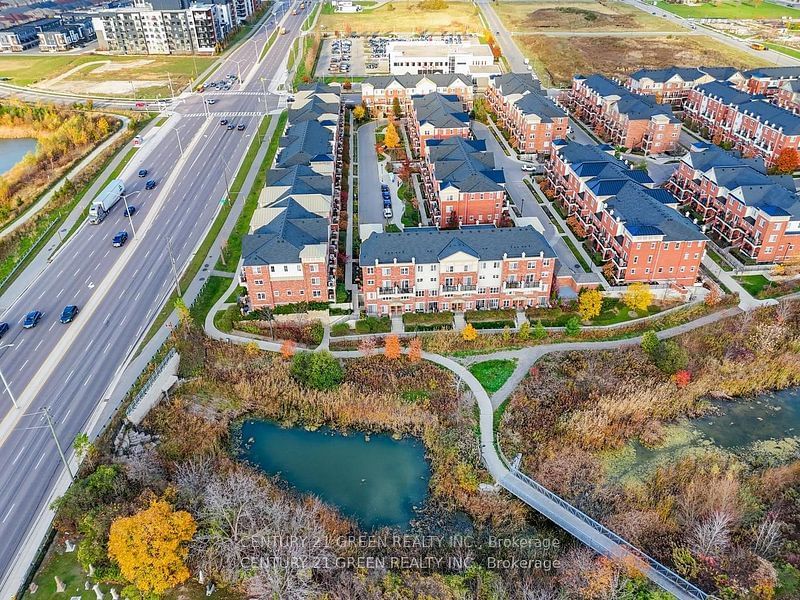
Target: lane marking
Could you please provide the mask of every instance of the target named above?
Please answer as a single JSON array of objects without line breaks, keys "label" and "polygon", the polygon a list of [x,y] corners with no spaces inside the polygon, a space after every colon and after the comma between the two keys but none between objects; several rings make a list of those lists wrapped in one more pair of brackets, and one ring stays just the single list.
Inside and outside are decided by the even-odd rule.
[{"label": "lane marking", "polygon": [[44,340],[40,340],[38,344],[36,346],[34,350],[34,352],[38,350],[39,346],[40,347]]},{"label": "lane marking", "polygon": [[22,372],[29,362],[30,359],[26,359],[26,360],[20,368],[19,371]]},{"label": "lane marking", "polygon": [[23,447],[19,452],[14,460],[13,459],[12,465],[16,463],[21,456],[25,449],[24,445]]},{"label": "lane marking", "polygon": [[12,511],[15,506],[15,503],[13,503],[6,514],[2,520],[2,523],[5,523],[7,519],[10,515]]},{"label": "lane marking", "polygon": [[86,380],[85,381],[83,385],[85,387],[87,385],[91,378],[91,374],[89,375],[88,375]]},{"label": "lane marking", "polygon": [[44,453],[43,453],[39,460],[36,464],[34,468],[36,471],[45,457],[46,456],[46,452]]},{"label": "lane marking", "polygon": [[70,409],[68,409],[62,421],[62,424],[66,423],[67,418],[69,415],[71,411],[71,407]]},{"label": "lane marking", "polygon": [[65,381],[65,383],[69,381],[74,373],[74,370],[76,369],[72,369],[69,373]]}]

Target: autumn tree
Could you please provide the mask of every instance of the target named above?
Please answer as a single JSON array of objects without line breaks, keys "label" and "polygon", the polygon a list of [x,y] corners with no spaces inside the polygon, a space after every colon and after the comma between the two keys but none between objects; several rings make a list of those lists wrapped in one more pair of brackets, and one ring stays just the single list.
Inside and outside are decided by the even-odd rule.
[{"label": "autumn tree", "polygon": [[484,124],[488,124],[488,107],[487,103],[485,99],[481,97],[476,99],[473,104],[472,115],[473,119],[480,122]]},{"label": "autumn tree", "polygon": [[401,117],[402,113],[402,108],[398,96],[394,96],[393,101],[393,105],[392,109],[394,117],[397,118]]},{"label": "autumn tree", "polygon": [[461,336],[464,341],[473,341],[477,339],[478,333],[474,326],[471,323],[467,323],[461,333]]},{"label": "autumn tree", "polygon": [[398,359],[401,353],[401,348],[398,336],[396,335],[387,335],[384,341],[384,353],[387,358],[392,359]]},{"label": "autumn tree", "polygon": [[363,105],[358,105],[353,110],[353,116],[357,121],[361,121],[365,118],[366,114],[366,110]]},{"label": "autumn tree", "polygon": [[601,314],[603,298],[601,292],[595,289],[586,289],[580,294],[578,304],[578,312],[583,320],[588,321],[595,318]]},{"label": "autumn tree", "polygon": [[653,295],[649,286],[643,283],[632,283],[624,293],[622,297],[623,303],[631,310],[639,312],[646,312],[653,301]]},{"label": "autumn tree", "polygon": [[280,351],[283,358],[287,360],[293,357],[295,350],[295,344],[294,340],[287,339],[282,343]]},{"label": "autumn tree", "polygon": [[191,576],[184,562],[188,552],[185,544],[191,540],[197,528],[193,517],[187,511],[175,511],[165,500],[154,500],[149,508],[131,516],[119,518],[110,525],[108,548],[109,557],[119,565],[121,574],[142,593],[160,595],[169,589],[186,581]]},{"label": "autumn tree", "polygon": [[410,341],[409,346],[408,356],[409,360],[413,363],[420,362],[422,355],[422,347],[421,338],[415,337]]},{"label": "autumn tree", "polygon": [[783,148],[780,152],[777,158],[775,169],[780,173],[786,174],[793,173],[800,165],[800,154],[796,148]]},{"label": "autumn tree", "polygon": [[393,121],[390,121],[387,126],[385,133],[384,139],[384,143],[388,148],[392,149],[398,147],[400,140],[396,127]]}]

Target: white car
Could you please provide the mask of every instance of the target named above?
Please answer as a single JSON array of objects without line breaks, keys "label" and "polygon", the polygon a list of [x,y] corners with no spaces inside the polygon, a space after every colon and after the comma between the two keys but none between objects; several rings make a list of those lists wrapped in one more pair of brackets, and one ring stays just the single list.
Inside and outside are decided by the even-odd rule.
[{"label": "white car", "polygon": [[393,215],[392,209],[388,207],[385,207],[384,210],[384,217],[387,219],[391,219]]},{"label": "white car", "polygon": [[530,172],[535,171],[536,167],[536,165],[532,163],[523,162],[522,164],[521,162],[521,170],[524,171]]}]

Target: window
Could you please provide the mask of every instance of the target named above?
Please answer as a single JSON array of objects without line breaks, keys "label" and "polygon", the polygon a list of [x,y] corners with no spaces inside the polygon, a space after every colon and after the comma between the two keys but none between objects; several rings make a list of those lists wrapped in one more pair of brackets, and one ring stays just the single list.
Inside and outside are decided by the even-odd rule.
[{"label": "window", "polygon": [[370,275],[374,274],[374,267],[366,267],[366,273]]},{"label": "window", "polygon": [[422,272],[423,270],[423,266],[421,265],[417,265],[417,270],[418,272]]},{"label": "window", "polygon": [[313,290],[312,293],[312,297],[317,298],[321,297],[321,291],[319,290]]},{"label": "window", "polygon": [[261,279],[256,279],[258,280],[254,280],[254,285],[263,285],[263,280]]},{"label": "window", "polygon": [[407,267],[401,267],[401,275],[408,275],[409,273],[409,268]]},{"label": "window", "polygon": [[516,262],[511,262],[510,265],[510,270],[517,270],[518,266],[518,263]]},{"label": "window", "polygon": [[288,265],[284,265],[283,268],[284,272],[288,272]]},{"label": "window", "polygon": [[254,266],[253,268],[252,266],[253,272],[253,274],[257,274],[255,275],[261,274],[261,267],[259,266]]},{"label": "window", "polygon": [[266,293],[262,292],[258,292],[256,295],[257,300],[265,300],[266,298]]},{"label": "window", "polygon": [[312,277],[311,280],[311,284],[312,286],[316,286],[320,285],[320,278],[318,277]]},{"label": "window", "polygon": [[292,296],[292,292],[291,290],[287,290],[286,295],[288,296]]},{"label": "window", "polygon": [[310,267],[310,272],[314,273],[318,272],[319,269],[319,265],[317,264],[311,264]]},{"label": "window", "polygon": [[371,280],[367,280],[367,285],[374,285],[374,279],[369,279]]},{"label": "window", "polygon": [[274,295],[275,297],[279,297],[280,295],[280,291],[278,290],[274,290]]},{"label": "window", "polygon": [[527,264],[527,268],[529,269],[533,269],[535,268],[535,264],[533,261],[529,261]]}]

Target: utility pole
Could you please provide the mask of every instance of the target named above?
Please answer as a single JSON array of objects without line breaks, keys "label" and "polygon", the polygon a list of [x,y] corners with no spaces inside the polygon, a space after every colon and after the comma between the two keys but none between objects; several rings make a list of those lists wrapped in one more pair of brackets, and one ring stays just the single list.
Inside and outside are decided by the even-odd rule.
[{"label": "utility pole", "polygon": [[[14,395],[13,394],[9,385],[9,384],[4,376],[0,370],[0,378],[6,390],[10,397],[13,404],[14,408],[19,409],[19,406]],[[1,347],[0,346],[0,350],[10,347],[14,347],[14,344],[8,344]]]},{"label": "utility pole", "polygon": [[267,98],[267,94],[265,82],[265,78],[261,77],[263,78],[260,78],[264,97],[265,115],[269,114]]},{"label": "utility pole", "polygon": [[42,411],[42,415],[44,416],[53,438],[62,461],[68,471],[71,480],[76,479],[63,451],[55,431],[51,417],[49,412],[49,408],[45,406]]},{"label": "utility pole", "polygon": [[181,156],[183,155],[183,151],[182,144],[180,138],[179,131],[178,133],[178,128],[174,129],[174,131],[175,131],[179,147],[180,154]]},{"label": "utility pole", "polygon": [[180,287],[180,283],[176,266],[176,262],[173,254],[171,238],[168,238],[168,250],[170,258],[173,273],[175,280],[176,288],[179,299],[182,295]]}]

